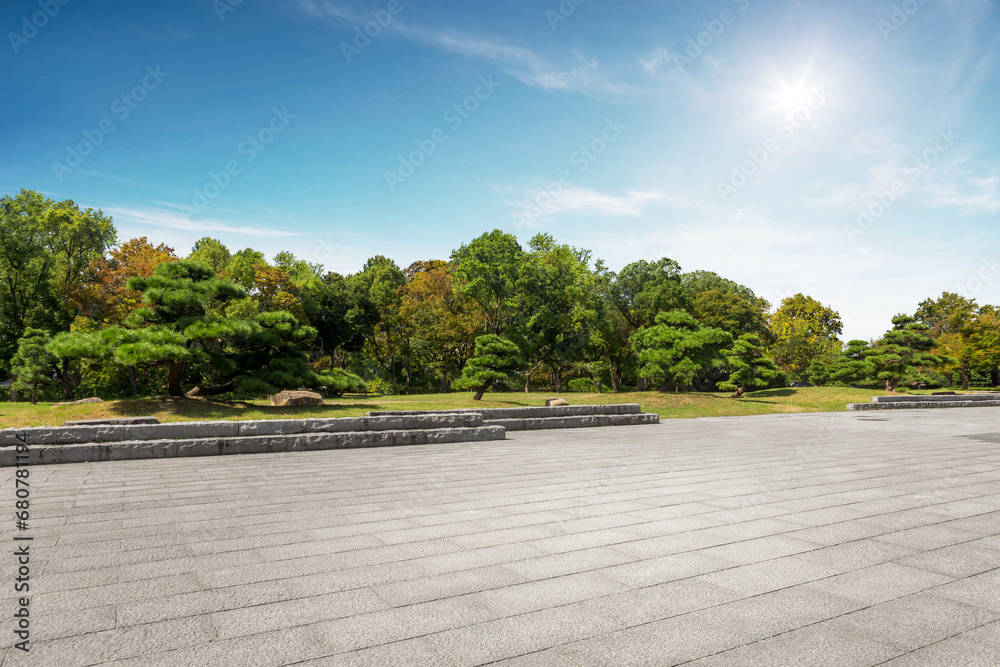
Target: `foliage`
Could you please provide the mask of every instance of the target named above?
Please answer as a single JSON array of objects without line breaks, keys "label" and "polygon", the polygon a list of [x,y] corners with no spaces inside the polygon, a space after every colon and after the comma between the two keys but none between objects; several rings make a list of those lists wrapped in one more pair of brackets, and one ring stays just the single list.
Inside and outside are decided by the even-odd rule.
[{"label": "foliage", "polygon": [[195,242],[191,253],[186,259],[204,264],[208,266],[217,274],[221,274],[226,268],[232,256],[228,248],[219,240],[209,237],[204,237]]},{"label": "foliage", "polygon": [[698,372],[723,361],[721,350],[733,343],[732,335],[720,329],[702,326],[696,319],[683,310],[677,309],[657,315],[654,326],[641,328],[631,337],[641,362],[640,376],[660,382],[659,391],[663,392],[672,387],[677,391],[690,386]]},{"label": "foliage", "polygon": [[867,354],[866,358],[874,367],[874,377],[885,384],[885,391],[893,391],[902,383],[915,383],[920,381],[922,368],[932,368],[942,363],[942,358],[929,352],[934,346],[934,340],[925,334],[930,327],[907,315],[898,315],[892,319],[893,327]]},{"label": "foliage", "polygon": [[17,196],[4,196],[0,201],[0,377],[7,373],[19,339],[27,328],[37,328],[52,332],[67,330],[80,309],[78,293],[91,262],[102,257],[105,251],[116,242],[116,233],[110,219],[99,210],[82,210],[70,200],[57,203],[36,192],[22,189]]},{"label": "foliage", "polygon": [[806,380],[810,366],[815,359],[823,359],[832,363],[841,347],[837,336],[843,331],[839,313],[813,299],[800,293],[784,299],[776,312],[770,317],[770,326],[776,341],[769,347],[768,353],[778,365],[796,380]]},{"label": "foliage", "polygon": [[576,378],[568,382],[569,391],[579,393],[592,393],[597,391],[597,385],[591,378]]},{"label": "foliage", "polygon": [[16,378],[10,387],[17,391],[31,391],[31,403],[35,405],[39,389],[57,384],[53,378],[56,358],[46,350],[46,345],[50,340],[49,334],[45,330],[27,328],[19,341],[17,352],[12,361],[12,372]]},{"label": "foliage", "polygon": [[517,286],[525,253],[513,235],[497,230],[493,230],[462,246],[451,254],[451,260],[455,264],[454,275],[458,291],[476,303],[481,309],[485,318],[487,332],[502,336],[508,329],[518,310],[518,293]]},{"label": "foliage", "polygon": [[730,373],[728,380],[718,383],[718,387],[723,390],[737,392],[740,397],[746,391],[773,386],[774,381],[782,376],[773,360],[765,356],[765,352],[758,335],[749,333],[742,335],[734,341],[732,348],[722,351],[727,361],[727,366]]},{"label": "foliage", "polygon": [[154,247],[145,236],[125,242],[118,248],[110,250],[108,259],[101,258],[91,261],[89,280],[80,287],[79,296],[83,311],[92,319],[110,324],[122,324],[131,312],[141,305],[142,295],[140,291],[128,289],[127,282],[132,277],[149,277],[160,263],[178,260],[173,249],[163,244]]},{"label": "foliage", "polygon": [[471,389],[475,391],[474,400],[480,400],[489,388],[500,382],[513,382],[515,372],[526,370],[527,365],[521,357],[520,352],[516,344],[493,334],[486,334],[476,337],[474,355],[466,364],[460,377],[451,383],[454,389]]}]

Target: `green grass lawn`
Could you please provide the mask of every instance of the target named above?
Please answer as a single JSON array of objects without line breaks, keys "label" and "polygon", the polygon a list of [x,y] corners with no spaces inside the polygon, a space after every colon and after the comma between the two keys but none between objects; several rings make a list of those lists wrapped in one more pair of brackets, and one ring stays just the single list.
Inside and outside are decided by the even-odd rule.
[{"label": "green grass lawn", "polygon": [[[489,393],[479,402],[473,401],[470,393],[437,394],[404,396],[353,396],[328,400],[324,406],[272,407],[265,400],[253,401],[199,400],[161,398],[114,401],[97,404],[55,407],[50,404],[0,403],[0,428],[59,425],[65,421],[111,417],[155,415],[161,422],[204,420],[227,420],[362,416],[368,410],[417,410],[467,408],[537,406],[556,394],[534,392],[529,394],[517,393]],[[597,404],[640,403],[644,412],[658,413],[662,418],[684,418],[810,412],[844,411],[847,403],[870,402],[872,395],[889,395],[880,391],[839,388],[776,388],[750,393],[741,399],[731,399],[727,393],[680,393],[634,392],[618,394],[561,394],[571,404]]]}]

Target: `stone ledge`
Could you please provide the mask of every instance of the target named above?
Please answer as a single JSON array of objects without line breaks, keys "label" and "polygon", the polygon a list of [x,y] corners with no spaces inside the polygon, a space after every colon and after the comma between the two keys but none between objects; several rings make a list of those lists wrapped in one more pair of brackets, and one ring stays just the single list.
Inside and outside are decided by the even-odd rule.
[{"label": "stone ledge", "polygon": [[[158,440],[120,441],[101,443],[67,444],[38,446],[29,449],[29,465],[204,456],[305,451],[317,450],[503,440],[506,430],[500,426],[467,427],[403,430],[389,430],[322,433],[306,433],[279,435]],[[15,466],[16,447],[0,448],[0,467]]]},{"label": "stone ledge", "polygon": [[930,395],[875,396],[871,399],[873,403],[889,403],[932,402],[948,403],[952,402],[983,401],[996,401],[1000,400],[1000,393],[983,393],[981,394]]},{"label": "stone ledge", "polygon": [[544,406],[533,406],[510,408],[476,408],[445,410],[405,411],[368,411],[368,416],[391,416],[468,413],[482,414],[485,420],[531,418],[545,418],[590,415],[608,415],[641,414],[641,404],[612,404],[610,405]]},{"label": "stone ledge", "polygon": [[287,435],[291,434],[446,428],[471,428],[483,425],[483,416],[477,413],[459,413],[461,414],[303,419],[278,420],[187,422],[141,425],[72,426],[16,428],[0,430],[0,447],[20,444],[37,445],[71,444],[158,440],[174,440],[198,438],[230,438],[247,436]]},{"label": "stone ledge", "polygon": [[635,425],[656,424],[660,423],[660,417],[655,414],[613,414],[609,415],[590,415],[538,418],[496,419],[489,419],[485,421],[485,425],[493,425],[502,426],[508,431],[553,429]]},{"label": "stone ledge", "polygon": [[934,409],[980,407],[1000,407],[1000,400],[989,401],[916,401],[880,403],[869,403],[847,404],[846,409],[850,411],[903,409]]}]

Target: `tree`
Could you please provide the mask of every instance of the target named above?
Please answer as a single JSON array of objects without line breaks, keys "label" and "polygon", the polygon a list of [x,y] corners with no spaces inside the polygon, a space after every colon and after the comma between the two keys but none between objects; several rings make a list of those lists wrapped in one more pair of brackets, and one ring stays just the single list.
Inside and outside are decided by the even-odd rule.
[{"label": "tree", "polygon": [[680,274],[680,283],[682,288],[691,299],[695,299],[698,294],[708,291],[713,291],[725,294],[731,294],[754,306],[759,310],[766,313],[770,309],[771,305],[767,300],[757,296],[750,288],[723,277],[711,271],[698,270]]},{"label": "tree", "polygon": [[204,237],[195,242],[191,253],[186,259],[204,264],[210,267],[218,275],[222,274],[226,268],[232,256],[230,250],[219,240],[209,237]]},{"label": "tree", "polygon": [[746,391],[769,386],[782,375],[773,360],[765,356],[764,350],[759,337],[755,334],[742,334],[734,343],[731,349],[723,350],[723,354],[726,358],[730,375],[728,380],[717,384],[721,390],[736,392],[732,396],[740,399]]},{"label": "tree", "polygon": [[11,388],[18,391],[31,389],[31,403],[36,404],[38,389],[57,384],[53,378],[55,368],[56,358],[45,349],[50,337],[45,330],[27,328],[18,344],[17,352],[12,361],[12,371],[16,379],[12,383]]},{"label": "tree", "polygon": [[471,389],[475,391],[474,400],[481,400],[486,391],[498,382],[513,382],[515,373],[526,369],[527,365],[520,356],[520,352],[516,344],[493,334],[484,334],[476,338],[474,355],[466,364],[460,377],[452,383],[454,389]]},{"label": "tree", "polygon": [[735,337],[748,333],[756,334],[760,339],[773,342],[767,321],[767,307],[757,300],[751,301],[737,294],[712,290],[707,290],[694,295],[692,315],[704,325],[725,330]]},{"label": "tree", "polygon": [[452,253],[451,260],[455,265],[454,274],[458,291],[479,305],[485,316],[486,332],[503,336],[518,313],[517,286],[525,253],[513,235],[495,229],[475,239],[467,245],[463,245]]},{"label": "tree", "polygon": [[927,299],[919,303],[914,319],[929,326],[927,334],[936,340],[937,345],[934,352],[946,358],[942,368],[948,377],[950,386],[955,372],[959,374],[962,389],[968,390],[973,370],[980,370],[992,373],[996,377],[996,370],[1000,363],[1000,352],[996,343],[998,326],[995,307],[987,305],[980,307],[975,300],[953,293],[945,292],[937,299]]},{"label": "tree", "polygon": [[377,309],[379,317],[374,327],[367,330],[366,349],[388,376],[391,383],[397,386],[397,372],[401,365],[406,373],[408,386],[411,378],[409,359],[409,332],[399,313],[406,277],[394,261],[384,256],[379,255],[368,259],[360,273],[352,275],[349,279]]},{"label": "tree", "polygon": [[377,306],[371,301],[363,284],[355,280],[348,280],[336,273],[327,273],[313,298],[304,303],[311,323],[318,331],[318,339],[324,352],[331,356],[331,369],[336,362],[342,369],[347,367],[347,354],[362,350],[367,339],[373,336],[380,317]]},{"label": "tree", "polygon": [[525,378],[525,392],[530,389],[530,375],[544,363],[551,369],[556,392],[562,391],[562,373],[567,368],[582,361],[596,322],[597,296],[593,275],[589,268],[590,251],[557,244],[550,234],[538,234],[529,243],[530,251],[525,255],[517,285],[521,310],[515,338],[532,365]]},{"label": "tree", "polygon": [[[121,353],[126,364],[148,366],[167,365],[169,369],[167,390],[171,396],[183,396],[181,385],[185,362],[205,359],[207,353],[204,346],[197,345],[199,339],[185,334],[187,328],[199,323],[198,331],[209,338],[220,338],[216,333],[237,331],[238,325],[230,319],[208,316],[211,306],[243,297],[244,293],[232,283],[217,278],[208,266],[190,260],[160,264],[149,278],[136,277],[128,281],[127,288],[142,291],[145,305],[135,310],[126,321],[127,328],[143,330],[141,339],[127,345]],[[205,331],[205,325],[213,325],[219,332]]]},{"label": "tree", "polygon": [[140,306],[142,301],[142,292],[126,288],[129,278],[150,276],[158,265],[165,262],[178,260],[172,248],[163,244],[153,246],[145,236],[126,241],[119,247],[110,250],[108,259],[101,258],[91,262],[90,279],[80,287],[79,294],[84,313],[92,319],[111,324],[122,324],[131,312]]},{"label": "tree", "polygon": [[868,352],[867,361],[874,365],[874,377],[884,383],[885,391],[894,391],[903,382],[911,382],[919,380],[919,368],[924,367],[933,367],[942,364],[941,357],[931,354],[930,350],[934,347],[934,342],[926,333],[930,327],[908,315],[900,314],[892,319],[893,329],[887,332],[879,342]]},{"label": "tree", "polygon": [[691,385],[697,373],[723,360],[721,350],[733,343],[732,335],[720,329],[703,326],[684,310],[676,309],[656,316],[655,326],[639,329],[632,337],[633,346],[638,350],[641,377],[660,382],[658,390],[663,393],[672,386],[676,392]]},{"label": "tree", "polygon": [[836,385],[856,387],[869,386],[874,382],[876,370],[874,365],[868,358],[871,353],[871,347],[867,341],[855,339],[848,342],[836,359],[831,362],[825,359],[814,359],[809,368],[809,382],[820,386],[832,383]]},{"label": "tree", "polygon": [[409,276],[409,282],[403,295],[399,313],[411,334],[410,339],[413,355],[426,362],[440,376],[440,390],[443,394],[449,388],[448,378],[449,374],[458,372],[473,353],[476,334],[484,329],[484,323],[481,310],[453,288],[452,267],[443,261],[417,262],[404,272]]},{"label": "tree", "polygon": [[771,327],[776,340],[767,352],[779,366],[797,380],[805,380],[810,364],[819,357],[832,362],[839,350],[840,342],[837,336],[843,331],[839,313],[811,298],[800,293],[784,299],[778,309],[771,317]]},{"label": "tree", "polygon": [[105,251],[115,243],[116,233],[111,219],[98,210],[82,210],[70,200],[57,203],[36,192],[23,189],[15,197],[5,196],[0,200],[0,375],[6,372],[19,340],[27,327],[44,329],[51,332],[67,330],[79,311],[78,291],[93,260],[103,257]]}]

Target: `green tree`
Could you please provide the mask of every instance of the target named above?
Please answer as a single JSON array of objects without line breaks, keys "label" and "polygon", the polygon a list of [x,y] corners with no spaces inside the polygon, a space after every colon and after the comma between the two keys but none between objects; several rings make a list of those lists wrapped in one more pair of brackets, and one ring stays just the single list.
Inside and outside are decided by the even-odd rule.
[{"label": "green tree", "polygon": [[455,266],[454,275],[458,291],[479,305],[485,315],[486,331],[500,336],[505,335],[519,311],[518,294],[518,284],[525,253],[513,235],[495,229],[475,239],[467,245],[463,245],[452,253],[451,260]]},{"label": "green tree", "polygon": [[394,386],[398,385],[398,373],[401,369],[406,375],[407,387],[411,380],[409,333],[406,323],[399,314],[406,282],[405,274],[394,261],[384,256],[379,255],[368,259],[360,273],[350,276],[349,281],[354,284],[377,309],[379,316],[375,326],[367,330],[366,350],[377,362],[380,370]]},{"label": "green tree", "polygon": [[871,354],[871,346],[867,341],[855,339],[848,342],[830,371],[830,380],[839,384],[854,387],[872,386],[875,381],[876,369],[874,364],[868,358]]},{"label": "green tree", "polygon": [[734,392],[733,397],[741,398],[746,391],[769,386],[776,380],[782,376],[774,361],[766,356],[759,337],[755,334],[744,334],[734,341],[732,348],[722,352],[727,361],[727,366],[730,373],[728,380],[718,383],[720,389]]},{"label": "green tree", "polygon": [[17,352],[12,361],[12,369],[15,379],[11,386],[14,391],[31,391],[31,403],[36,404],[38,389],[57,384],[53,377],[57,360],[45,347],[50,341],[50,336],[46,331],[32,328],[27,328],[18,343]]},{"label": "green tree", "polygon": [[116,234],[111,218],[91,209],[82,210],[72,201],[55,202],[36,192],[22,189],[17,196],[4,196],[0,201],[0,376],[7,372],[18,342],[27,327],[44,329],[50,332],[66,331],[80,310],[80,288],[87,278],[92,262],[103,258],[106,251],[116,243]]},{"label": "green tree", "polygon": [[195,242],[191,253],[186,259],[204,264],[210,267],[218,275],[222,273],[226,268],[232,256],[230,251],[220,240],[209,237],[204,237]]},{"label": "green tree", "polygon": [[797,380],[805,380],[812,361],[822,358],[832,363],[840,349],[839,334],[843,331],[839,313],[811,298],[800,293],[784,299],[778,309],[771,317],[770,327],[776,339],[767,352],[776,362],[780,368]]},{"label": "green tree", "polygon": [[640,328],[632,337],[632,342],[638,353],[641,377],[660,382],[658,390],[663,393],[672,386],[676,392],[691,385],[698,373],[725,360],[720,351],[734,343],[731,334],[720,329],[702,326],[696,319],[683,310],[677,309],[656,315],[655,326]]},{"label": "green tree", "polygon": [[538,234],[529,243],[529,250],[524,259],[518,284],[519,299],[522,311],[516,335],[512,336],[527,355],[531,366],[525,377],[525,392],[530,389],[530,375],[544,363],[551,370],[556,391],[562,392],[562,374],[566,369],[583,362],[597,318],[597,295],[593,275],[589,267],[590,252],[559,244],[549,234]]},{"label": "green tree", "polygon": [[694,297],[692,315],[706,326],[723,329],[735,337],[748,333],[756,334],[762,341],[773,342],[767,319],[767,302],[762,300],[749,300],[739,294],[710,290],[697,293]]},{"label": "green tree", "polygon": [[516,344],[493,334],[484,334],[476,338],[474,356],[467,361],[460,377],[453,381],[452,386],[456,389],[471,389],[475,391],[474,400],[481,400],[486,391],[499,382],[514,382],[516,372],[525,370],[528,366],[521,357],[520,350]]},{"label": "green tree", "polygon": [[908,315],[900,314],[892,319],[893,329],[887,332],[879,342],[874,345],[868,354],[867,361],[874,365],[875,378],[884,383],[885,391],[894,391],[902,383],[920,381],[919,371],[923,366],[932,368],[941,364],[943,360],[929,351],[934,347],[934,340],[925,334],[930,327]]}]

